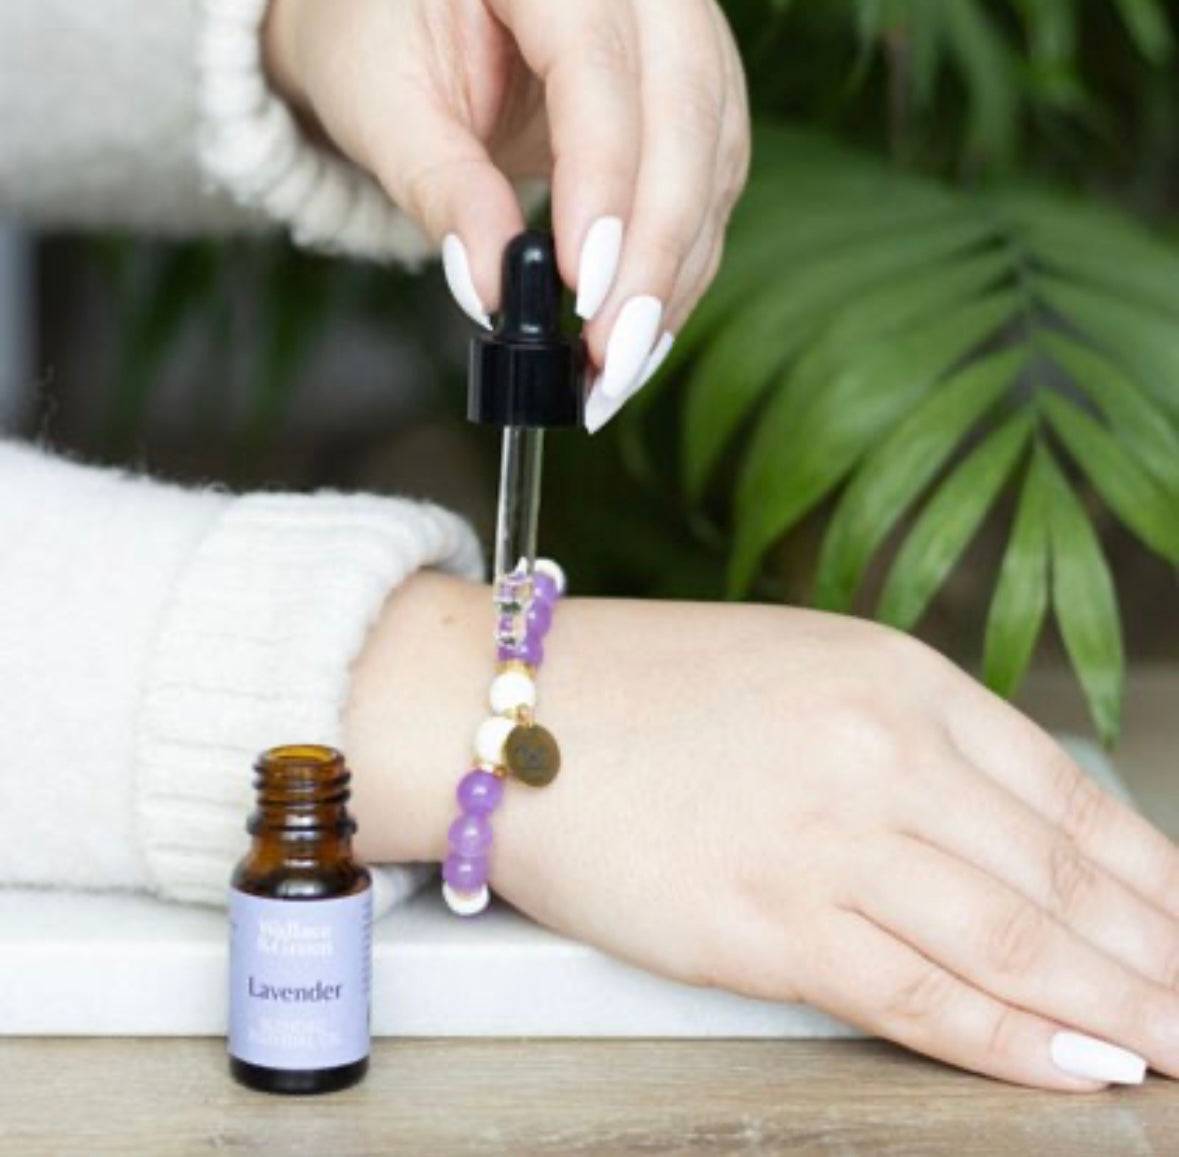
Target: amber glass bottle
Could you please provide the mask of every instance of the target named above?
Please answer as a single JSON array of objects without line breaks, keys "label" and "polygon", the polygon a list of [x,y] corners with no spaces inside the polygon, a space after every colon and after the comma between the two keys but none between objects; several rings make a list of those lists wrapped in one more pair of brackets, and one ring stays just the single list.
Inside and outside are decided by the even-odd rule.
[{"label": "amber glass bottle", "polygon": [[255,765],[256,808],[246,824],[253,843],[233,874],[230,891],[230,1069],[235,1079],[251,1087],[275,1093],[319,1093],[343,1088],[360,1080],[368,1067],[371,970],[372,893],[369,872],[352,857],[351,838],[357,827],[346,809],[350,776],[340,752],[318,745],[277,746],[261,755]]}]

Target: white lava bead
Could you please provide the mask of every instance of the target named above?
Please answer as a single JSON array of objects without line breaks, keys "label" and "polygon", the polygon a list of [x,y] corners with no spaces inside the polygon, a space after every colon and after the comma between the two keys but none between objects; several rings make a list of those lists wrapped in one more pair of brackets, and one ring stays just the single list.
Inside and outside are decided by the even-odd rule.
[{"label": "white lava bead", "polygon": [[519,708],[534,708],[537,697],[536,686],[532,678],[524,671],[510,670],[498,674],[491,683],[489,699],[492,710],[498,713],[510,712]]},{"label": "white lava bead", "polygon": [[461,916],[470,916],[480,914],[488,905],[490,896],[489,887],[484,883],[477,892],[458,892],[447,883],[443,882],[442,891],[445,902],[451,911]]},{"label": "white lava bead", "polygon": [[495,715],[487,718],[478,726],[475,739],[475,749],[477,757],[488,764],[501,765],[504,759],[504,746],[508,736],[516,726],[516,722],[511,718]]},{"label": "white lava bead", "polygon": [[565,573],[562,567],[555,561],[547,558],[541,558],[536,560],[534,567],[534,571],[545,574],[553,580],[559,594],[563,595],[566,590],[567,582]]}]

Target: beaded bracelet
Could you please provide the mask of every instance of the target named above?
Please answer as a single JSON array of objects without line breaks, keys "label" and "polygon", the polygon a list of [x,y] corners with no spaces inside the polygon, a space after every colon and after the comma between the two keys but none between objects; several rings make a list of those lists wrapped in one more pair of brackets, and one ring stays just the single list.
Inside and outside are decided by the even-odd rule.
[{"label": "beaded bracelet", "polygon": [[565,588],[564,572],[554,561],[539,559],[530,575],[523,567],[496,583],[496,601],[499,613],[496,626],[497,670],[488,695],[492,713],[477,727],[474,766],[461,779],[455,792],[460,812],[448,830],[448,855],[444,863],[442,893],[449,908],[458,915],[469,916],[482,912],[489,902],[489,854],[493,840],[491,816],[501,802],[507,775],[535,788],[553,781],[560,767],[560,751],[552,734],[535,722],[536,688],[534,678],[543,660],[543,641],[550,627],[555,607]]}]

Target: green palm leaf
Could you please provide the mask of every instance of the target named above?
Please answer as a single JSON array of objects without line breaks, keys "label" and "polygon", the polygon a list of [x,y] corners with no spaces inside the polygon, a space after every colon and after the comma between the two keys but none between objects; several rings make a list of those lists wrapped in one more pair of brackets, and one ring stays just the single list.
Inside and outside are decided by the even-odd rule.
[{"label": "green palm leaf", "polygon": [[1139,389],[1118,367],[1095,351],[1061,334],[1042,333],[1036,343],[1070,375],[1072,381],[1098,410],[1123,448],[1135,457],[1161,485],[1175,503],[1179,503],[1179,430],[1170,423],[1165,412]]},{"label": "green palm leaf", "polygon": [[1158,0],[1114,0],[1128,31],[1142,55],[1155,64],[1161,64],[1169,58],[1173,47],[1173,41],[1165,10]]},{"label": "green palm leaf", "polygon": [[877,617],[898,628],[908,629],[915,625],[978,529],[1026,445],[1035,421],[1029,413],[1018,414],[990,434],[954,471],[923,510],[892,565],[877,607]]},{"label": "green palm leaf", "polygon": [[[975,245],[986,236],[978,221],[941,233],[936,229],[869,252],[858,251],[838,271],[826,267],[831,281],[796,288],[792,280],[781,288],[786,292],[752,308],[721,329],[699,359],[687,383],[683,453],[685,489],[691,498],[698,498],[725,447],[781,369],[817,330],[819,338],[809,346],[810,364],[817,363],[824,378],[836,357],[845,355],[850,341],[863,342],[952,306],[996,283],[1011,266],[1006,253],[986,252],[950,261],[954,247]],[[850,285],[857,296],[845,305]],[[798,389],[807,389],[809,383],[800,379]],[[825,315],[832,318],[825,326],[820,324]]]},{"label": "green palm leaf", "polygon": [[967,432],[997,404],[1027,361],[1026,351],[1018,348],[991,355],[959,372],[923,401],[869,456],[846,491],[828,527],[819,564],[814,600],[823,609],[847,611],[871,556],[909,506],[943,466]]},{"label": "green palm leaf", "polygon": [[1014,80],[1016,62],[1011,49],[977,0],[956,0],[941,6],[941,18],[948,50],[956,59],[969,94],[970,109],[967,130],[967,151],[1002,163],[1009,161],[1014,150],[1019,93]]},{"label": "green palm leaf", "polygon": [[1036,278],[1036,292],[1056,311],[1107,352],[1166,409],[1171,420],[1179,422],[1179,339],[1179,323],[1152,309],[1053,277]]},{"label": "green palm leaf", "polygon": [[1041,451],[1036,450],[1025,475],[1012,529],[1004,555],[987,620],[984,645],[983,674],[986,684],[999,694],[1010,697],[1016,693],[1032,657],[1048,609],[1049,549],[1047,512],[1048,492]]},{"label": "green palm leaf", "polygon": [[1047,392],[1041,396],[1040,404],[1053,429],[1097,490],[1117,515],[1149,547],[1174,565],[1179,566],[1179,500],[1165,491],[1117,442],[1106,429],[1070,402]]},{"label": "green palm leaf", "polygon": [[[887,574],[875,614],[904,629],[915,625],[982,524],[1023,456],[1033,429],[1053,436],[1111,511],[1161,557],[1179,564],[1179,253],[1112,210],[1027,185],[999,185],[974,194],[909,176],[864,156],[839,151],[800,134],[762,135],[753,191],[732,226],[730,258],[677,350],[688,370],[679,459],[685,493],[715,509],[719,495],[707,493],[722,459],[736,462],[727,586],[734,596],[750,588],[767,550],[826,498],[838,496],[818,559],[814,600],[828,609],[849,609],[872,560],[915,503],[923,502]],[[1046,561],[1064,550],[1074,574],[1098,573],[1067,517],[1053,538],[1047,511],[1047,468],[1059,472],[1045,443],[1026,473],[985,630],[984,674],[997,689],[1013,691],[1031,657],[1048,601]],[[1069,649],[1104,735],[1110,732],[1109,680],[1093,665],[1108,661],[1106,650],[1086,642]],[[1075,595],[1084,581],[1052,574],[1053,605]],[[1037,24],[1039,35],[1070,40],[1071,17]],[[1108,637],[1082,619],[1074,638]],[[952,470],[946,468],[963,446],[974,447]],[[1062,626],[1077,610],[1056,605]]]},{"label": "green palm leaf", "polygon": [[1001,293],[960,309],[947,318],[871,344],[832,377],[824,390],[802,397],[786,388],[768,405],[749,450],[737,493],[737,526],[729,576],[730,592],[745,591],[766,548],[818,502],[856,463],[873,443],[935,385],[938,379],[1010,317],[1019,300],[1015,293]]},{"label": "green palm leaf", "polygon": [[1100,736],[1109,745],[1118,734],[1124,663],[1119,614],[1112,577],[1091,521],[1057,466],[1044,454],[1042,460],[1049,491],[1048,518],[1051,545],[1053,606],[1065,645],[1085,692]]},{"label": "green palm leaf", "polygon": [[1038,264],[1096,289],[1131,295],[1143,303],[1179,314],[1179,254],[1159,244],[1146,230],[1120,215],[1073,198],[1046,195],[1026,189],[1012,189],[992,196],[997,209]]}]

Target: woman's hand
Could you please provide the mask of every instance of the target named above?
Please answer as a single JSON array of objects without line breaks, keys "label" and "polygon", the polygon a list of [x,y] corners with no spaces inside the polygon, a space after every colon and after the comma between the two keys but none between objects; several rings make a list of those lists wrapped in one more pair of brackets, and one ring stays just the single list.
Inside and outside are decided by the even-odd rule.
[{"label": "woman's hand", "polygon": [[[806,1001],[880,1035],[977,1072],[1047,1089],[1082,1090],[1131,1074],[1103,1049],[1053,1038],[1068,1029],[1134,1050],[1160,1072],[1179,1077],[1179,853],[1163,835],[1096,785],[1049,736],[929,649],[905,636],[859,620],[781,608],[570,600],[557,613],[539,683],[538,717],[560,740],[564,767],[550,788],[512,787],[495,817],[492,884],[499,893],[542,922],[661,974],[771,1000]],[[362,850],[371,857],[442,859],[455,785],[467,765],[491,670],[491,605],[486,589],[422,574],[396,594],[358,666],[346,740],[358,777]]]},{"label": "woman's hand", "polygon": [[749,156],[748,116],[741,65],[724,17],[711,0],[351,0],[272,0],[267,32],[268,65],[275,83],[344,153],[376,175],[395,202],[411,214],[443,249],[448,279],[461,305],[479,322],[498,306],[501,252],[525,223],[511,181],[551,176],[554,232],[562,275],[576,295],[592,357],[603,371],[586,420],[596,429],[644,382],[682,324],[716,272],[729,213],[745,182]]}]

